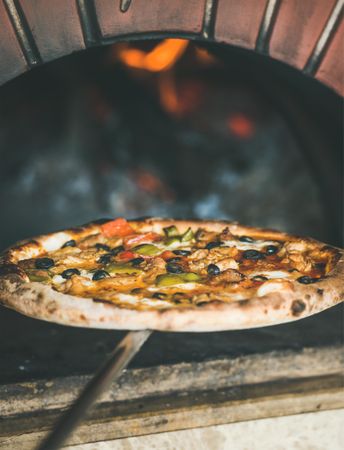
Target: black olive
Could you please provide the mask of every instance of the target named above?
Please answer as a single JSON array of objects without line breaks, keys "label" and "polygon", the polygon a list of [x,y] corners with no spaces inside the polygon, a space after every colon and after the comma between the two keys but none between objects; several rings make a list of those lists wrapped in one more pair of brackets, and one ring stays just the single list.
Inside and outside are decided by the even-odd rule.
[{"label": "black olive", "polygon": [[252,279],[252,280],[257,281],[267,281],[268,279],[267,277],[259,275],[255,276]]},{"label": "black olive", "polygon": [[320,280],[319,279],[310,277],[308,276],[302,276],[298,278],[297,277],[297,281],[302,284],[311,284],[316,282]]},{"label": "black olive", "polygon": [[167,259],[167,262],[170,263],[177,263],[181,261],[183,259],[180,257],[174,257]]},{"label": "black olive", "polygon": [[158,299],[162,299],[166,297],[168,295],[166,294],[161,292],[157,292],[153,294],[152,297],[153,298]]},{"label": "black olive", "polygon": [[196,305],[198,307],[209,306],[209,301],[200,301],[202,302],[197,302]]},{"label": "black olive", "polygon": [[264,255],[260,252],[256,250],[251,249],[249,250],[245,250],[243,253],[243,258],[253,260],[257,260],[264,259]]},{"label": "black olive", "polygon": [[185,256],[187,256],[191,254],[191,251],[187,250],[175,250],[172,252],[176,255]]},{"label": "black olive", "polygon": [[278,252],[278,247],[273,245],[268,245],[265,250],[265,253],[268,255],[272,255]]},{"label": "black olive", "polygon": [[178,274],[184,273],[184,271],[182,267],[176,263],[168,263],[167,262],[166,267],[167,272],[171,273]]},{"label": "black olive", "polygon": [[114,256],[110,253],[106,253],[108,254],[105,254],[101,256],[100,257],[97,261],[98,263],[103,264],[107,264],[112,260],[110,259]]},{"label": "black olive", "polygon": [[218,275],[220,273],[220,269],[217,265],[213,264],[209,264],[207,268],[207,273],[210,275]]},{"label": "black olive", "polygon": [[240,242],[250,243],[254,242],[254,239],[248,236],[240,236],[239,239]]},{"label": "black olive", "polygon": [[35,260],[35,267],[38,269],[48,269],[54,266],[55,264],[53,259],[49,258],[40,258]]},{"label": "black olive", "polygon": [[142,289],[140,288],[136,288],[132,289],[130,293],[133,294],[138,294],[142,292]]},{"label": "black olive", "polygon": [[173,300],[176,304],[180,304],[184,302],[182,301],[188,300],[185,293],[181,292],[177,292],[173,294]]},{"label": "black olive", "polygon": [[80,271],[76,268],[65,269],[61,274],[61,276],[66,279],[70,279],[73,275],[80,275]]},{"label": "black olive", "polygon": [[109,276],[109,273],[104,270],[97,270],[94,274],[92,278],[92,280],[97,281]]},{"label": "black olive", "polygon": [[222,242],[220,241],[212,241],[207,244],[206,244],[205,248],[209,250],[213,248],[214,248],[218,247],[222,245]]},{"label": "black olive", "polygon": [[124,251],[124,246],[120,245],[121,246],[118,246],[112,249],[111,251],[112,255],[116,256],[118,254],[123,251]]},{"label": "black olive", "polygon": [[141,264],[143,261],[144,263],[144,258],[140,257],[136,257],[138,258],[131,259],[129,262],[134,266],[137,266]]},{"label": "black olive", "polygon": [[111,250],[109,246],[105,244],[100,243],[96,243],[95,246],[98,250],[103,250],[109,252]]},{"label": "black olive", "polygon": [[66,241],[62,246],[62,248],[71,247],[75,247],[76,245],[76,241],[72,239],[73,240]]}]

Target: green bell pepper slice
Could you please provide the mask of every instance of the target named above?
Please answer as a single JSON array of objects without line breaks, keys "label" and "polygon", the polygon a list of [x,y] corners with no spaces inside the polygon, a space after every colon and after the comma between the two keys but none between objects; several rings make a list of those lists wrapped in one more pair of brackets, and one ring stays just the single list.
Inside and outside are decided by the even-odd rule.
[{"label": "green bell pepper slice", "polygon": [[190,227],[185,232],[181,237],[181,242],[187,242],[194,239],[194,234]]},{"label": "green bell pepper slice", "polygon": [[183,283],[182,279],[179,275],[169,274],[165,274],[157,276],[156,281],[156,285],[160,287],[166,286],[170,286],[174,285]]},{"label": "green bell pepper slice", "polygon": [[106,266],[105,269],[108,273],[113,274],[126,274],[130,275],[134,274],[138,274],[142,272],[142,270],[136,267],[134,267],[128,264],[119,264],[113,263]]},{"label": "green bell pepper slice", "polygon": [[132,251],[139,254],[147,256],[152,256],[157,254],[161,252],[161,249],[152,244],[142,244],[133,248]]},{"label": "green bell pepper slice", "polygon": [[196,282],[201,280],[201,278],[198,274],[190,272],[190,273],[181,274],[182,277],[184,281],[189,282]]},{"label": "green bell pepper slice", "polygon": [[171,237],[167,239],[164,242],[165,245],[169,247],[176,243],[179,243],[180,241],[181,240],[177,237]]},{"label": "green bell pepper slice", "polygon": [[174,237],[179,235],[178,228],[177,230],[176,226],[172,225],[173,226],[166,227],[163,229],[166,236],[169,237]]},{"label": "green bell pepper slice", "polygon": [[198,274],[194,273],[185,273],[183,274],[165,274],[159,275],[156,279],[156,285],[160,287],[176,285],[177,284],[200,281],[202,279],[201,278]]},{"label": "green bell pepper slice", "polygon": [[41,271],[37,271],[33,269],[34,270],[30,270],[26,271],[27,274],[31,282],[47,282],[51,280],[51,276],[48,273],[44,274],[43,275]]}]

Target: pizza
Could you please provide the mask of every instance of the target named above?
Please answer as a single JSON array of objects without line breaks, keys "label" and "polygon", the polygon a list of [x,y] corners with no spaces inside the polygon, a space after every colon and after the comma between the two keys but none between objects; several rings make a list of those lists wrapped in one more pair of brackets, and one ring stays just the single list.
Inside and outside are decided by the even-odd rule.
[{"label": "pizza", "polygon": [[80,227],[52,233],[21,242],[5,251],[0,258],[0,300],[2,304],[29,316],[68,325],[90,327],[120,329],[147,329],[181,331],[210,331],[247,328],[270,325],[298,319],[321,311],[344,300],[344,251],[309,238],[297,237],[278,231],[243,226],[235,222],[219,221],[179,220],[155,218],[128,221],[122,218],[112,220],[99,220]]}]

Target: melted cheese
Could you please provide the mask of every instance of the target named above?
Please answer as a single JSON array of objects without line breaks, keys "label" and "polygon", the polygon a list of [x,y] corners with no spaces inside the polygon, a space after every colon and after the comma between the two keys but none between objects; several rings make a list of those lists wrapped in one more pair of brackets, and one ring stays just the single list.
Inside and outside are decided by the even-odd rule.
[{"label": "melted cheese", "polygon": [[63,244],[70,239],[70,235],[64,232],[59,232],[49,236],[47,236],[44,242],[44,247],[47,252],[48,252],[54,251],[60,249]]},{"label": "melted cheese", "polygon": [[94,272],[92,272],[85,270],[80,270],[80,272],[81,276],[90,280],[92,280],[92,278],[94,274]]},{"label": "melted cheese", "polygon": [[263,276],[269,279],[292,279],[294,278],[293,274],[286,271],[281,270],[278,270],[274,271],[269,271],[251,272],[250,274],[250,278],[252,278],[256,276]]},{"label": "melted cheese", "polygon": [[56,284],[60,284],[66,281],[61,275],[55,275],[52,279],[53,283]]},{"label": "melted cheese", "polygon": [[122,303],[126,303],[132,305],[139,305],[137,304],[148,306],[161,308],[164,307],[170,307],[174,306],[170,302],[159,299],[154,299],[146,298],[138,299],[138,297],[134,295],[128,294],[118,293],[117,297]]},{"label": "melted cheese", "polygon": [[273,280],[271,281],[267,281],[260,286],[257,291],[257,297],[261,297],[270,293],[277,292],[283,289],[289,288],[289,283],[285,281],[279,280]]},{"label": "melted cheese", "polygon": [[228,298],[228,300],[235,301],[243,300],[248,298],[248,293],[244,291],[238,292],[230,292],[228,293],[224,291],[222,292],[221,293],[221,298]]},{"label": "melted cheese", "polygon": [[153,242],[153,245],[157,247],[162,250],[171,250],[171,251],[175,249],[189,249],[192,247],[192,243],[188,242],[184,242],[176,241],[171,244],[167,246],[167,245],[162,242]]},{"label": "melted cheese", "polygon": [[239,249],[240,250],[250,250],[248,249],[260,250],[264,248],[269,245],[279,246],[279,243],[275,241],[257,240],[251,243],[242,242],[238,240],[225,240],[227,241],[223,241],[224,245],[230,247],[235,247]]},{"label": "melted cheese", "polygon": [[184,283],[174,284],[170,286],[162,286],[158,287],[154,286],[149,286],[147,289],[148,291],[153,292],[162,292],[165,290],[169,291],[172,289],[177,288],[183,290],[191,290],[195,289],[200,286],[199,283],[195,283],[187,282],[189,283]]}]

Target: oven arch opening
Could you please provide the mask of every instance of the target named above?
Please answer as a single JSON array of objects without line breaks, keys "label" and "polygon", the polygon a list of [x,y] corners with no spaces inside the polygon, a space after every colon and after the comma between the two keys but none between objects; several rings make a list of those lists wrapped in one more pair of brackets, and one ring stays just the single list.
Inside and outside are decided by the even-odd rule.
[{"label": "oven arch opening", "polygon": [[[43,127],[47,136],[57,141],[47,151],[32,142],[31,158],[27,150],[31,131],[38,130],[38,140],[45,137],[39,122],[32,126],[28,135],[18,134],[17,140],[26,135],[20,151],[4,157],[3,176],[7,183],[2,202],[8,204],[8,194],[14,198],[13,207],[7,206],[9,213],[16,215],[15,222],[23,223],[27,208],[38,215],[37,220],[29,220],[29,235],[90,220],[99,215],[168,215],[230,218],[255,225],[280,227],[296,233],[314,235],[326,241],[340,245],[341,233],[340,98],[320,83],[285,65],[251,52],[224,45],[187,42],[172,66],[159,71],[130,67],[119,54],[133,50],[144,58],[169,40],[144,40],[128,41],[75,54],[45,65],[3,87],[3,116],[23,130],[20,119],[24,122],[32,107],[38,109],[38,117],[49,119]],[[10,224],[5,245],[25,236],[19,225]],[[21,194],[20,187],[32,186],[27,202]],[[99,203],[94,209],[87,206],[87,192],[95,205],[97,199]],[[301,211],[310,210],[309,215],[297,224]],[[96,110],[99,117],[89,118],[91,108]],[[70,179],[72,194],[68,190],[65,170]],[[294,191],[294,199],[285,200],[289,191]],[[43,205],[35,196],[39,191],[44,199]],[[16,148],[10,139],[4,147]],[[9,126],[10,135],[14,136],[16,127]],[[282,172],[286,160],[290,173]],[[64,132],[68,143],[59,140]],[[61,174],[60,179],[53,176],[54,170]],[[76,143],[81,132],[83,143]],[[193,176],[197,165],[200,176]],[[62,103],[70,95],[69,105]],[[55,163],[60,156],[65,163]],[[82,203],[81,212],[74,205]],[[320,99],[322,112],[316,107]],[[17,115],[18,107],[22,109],[22,115]],[[273,179],[279,187],[274,191]],[[259,166],[268,166],[266,173]],[[93,126],[94,134],[87,138]],[[122,200],[118,192],[126,193]],[[20,182],[10,184],[16,177]],[[97,186],[99,176],[103,181]]]}]

